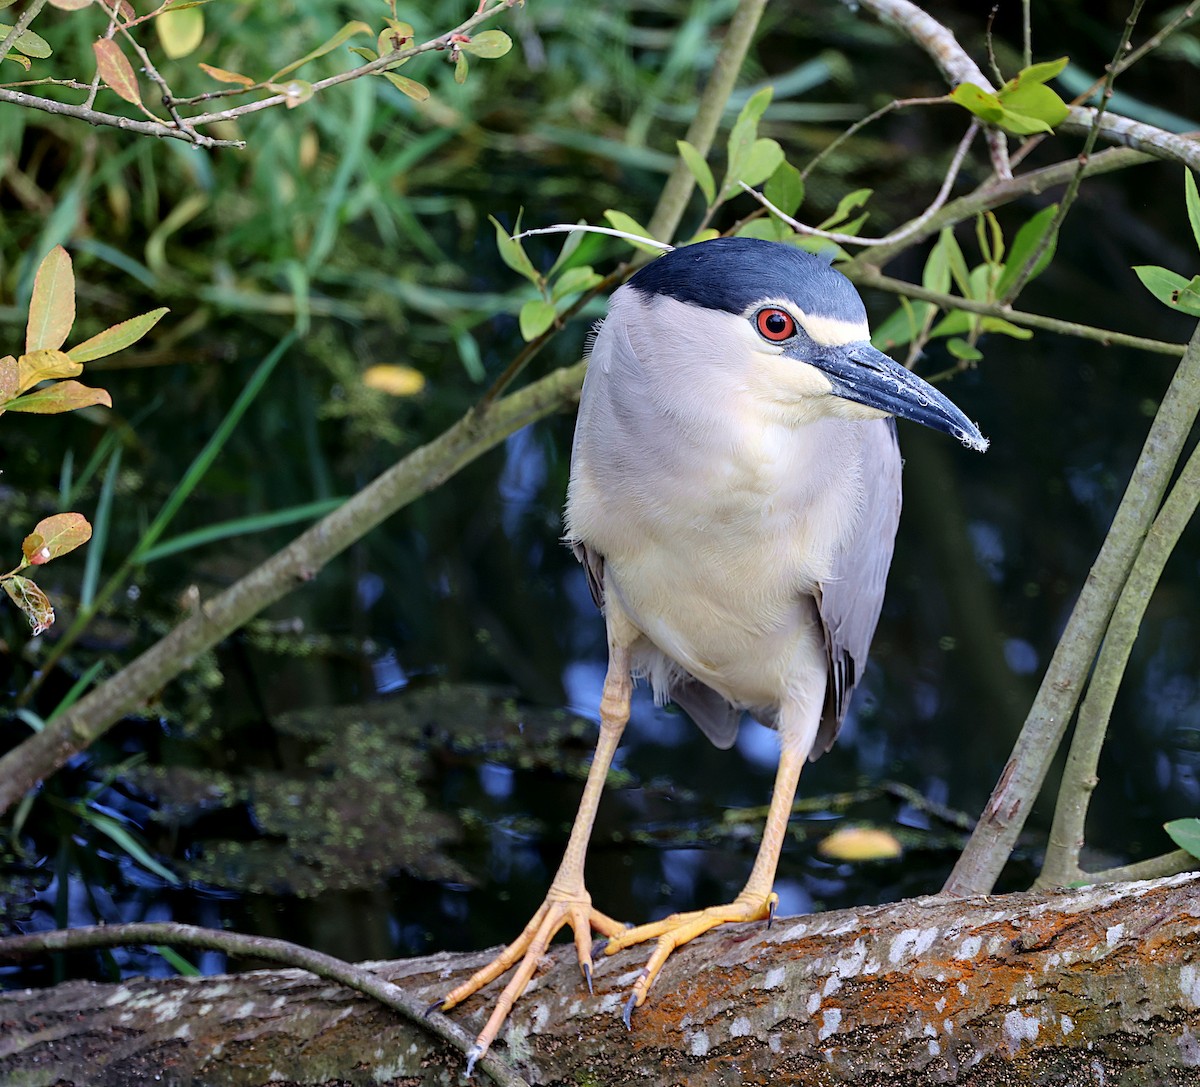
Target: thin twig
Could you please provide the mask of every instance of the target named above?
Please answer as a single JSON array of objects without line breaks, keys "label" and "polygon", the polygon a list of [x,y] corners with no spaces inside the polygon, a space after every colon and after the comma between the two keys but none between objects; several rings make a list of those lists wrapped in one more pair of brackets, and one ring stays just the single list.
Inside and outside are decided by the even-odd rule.
[{"label": "thin twig", "polygon": [[737,182],[741,187],[775,215],[799,233],[840,243],[867,247],[894,244],[905,240],[919,232],[922,228],[946,202],[953,184],[957,177],[969,146],[979,129],[978,122],[972,121],[957,148],[949,166],[941,187],[934,200],[923,213],[908,223],[887,235],[879,238],[863,238],[859,236],[827,231],[805,225],[780,210],[763,194],[743,182]]},{"label": "thin twig", "polygon": [[[403,989],[368,968],[284,940],[179,923],[132,923],[82,927],[0,938],[0,958],[15,959],[43,953],[137,945],[169,945],[220,951],[228,954],[264,960],[308,971],[318,977],[336,981],[378,1001],[427,1032],[441,1038],[465,1054],[474,1040],[446,1016],[426,1017],[427,1004],[408,995]],[[503,1087],[528,1087],[527,1082],[495,1057],[481,1059],[477,1066]]]},{"label": "thin twig", "polygon": [[24,32],[38,15],[48,0],[34,0],[13,25],[0,43],[0,59],[5,57],[18,36]]}]

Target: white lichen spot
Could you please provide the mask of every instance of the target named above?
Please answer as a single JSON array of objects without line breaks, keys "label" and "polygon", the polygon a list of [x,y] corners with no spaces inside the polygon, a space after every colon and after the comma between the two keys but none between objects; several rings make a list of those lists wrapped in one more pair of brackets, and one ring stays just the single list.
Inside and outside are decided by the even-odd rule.
[{"label": "white lichen spot", "polygon": [[821,1003],[821,997],[819,992],[814,991],[807,1000],[807,1012],[810,1017],[814,1015],[820,1007]]},{"label": "white lichen spot", "polygon": [[943,1021],[943,1029],[945,1034],[949,1035],[953,1034],[954,1028],[954,1023],[950,1018]]},{"label": "white lichen spot", "polygon": [[190,1024],[184,1022],[179,1025],[173,1033],[173,1037],[183,1039],[189,1039],[192,1033]]},{"label": "white lichen spot", "polygon": [[867,949],[865,941],[861,938],[856,940],[851,948],[836,958],[834,968],[837,974],[844,979],[856,976],[861,972],[866,961]]},{"label": "white lichen spot", "polygon": [[623,991],[614,991],[606,994],[600,999],[598,1010],[603,1013],[614,1011],[623,1005],[626,998]]},{"label": "white lichen spot", "polygon": [[823,996],[828,996],[834,993],[841,988],[841,980],[839,976],[835,974],[831,974],[827,979],[822,989]]},{"label": "white lichen spot", "polygon": [[1180,971],[1180,989],[1182,996],[1194,1006],[1200,1006],[1200,964],[1188,963],[1181,966]]},{"label": "white lichen spot", "polygon": [[531,1029],[531,1033],[538,1033],[543,1030],[550,1016],[550,1009],[548,1005],[544,1003],[539,1003],[534,1009],[532,1017]]},{"label": "white lichen spot", "polygon": [[691,1034],[689,1042],[689,1050],[691,1055],[695,1057],[702,1057],[706,1056],[710,1048],[710,1041],[706,1032],[700,1031]]},{"label": "white lichen spot", "polygon": [[906,959],[920,956],[931,947],[939,934],[939,930],[935,927],[924,929],[909,929],[902,932],[894,938],[888,952],[889,960],[894,966]]},{"label": "white lichen spot", "polygon": [[782,1036],[778,1033],[773,1033],[768,1036],[767,1042],[769,1050],[773,1053],[777,1054],[782,1051]]},{"label": "white lichen spot", "polygon": [[1004,1032],[1012,1050],[1020,1049],[1021,1044],[1035,1041],[1038,1035],[1040,1026],[1039,1021],[1036,1016],[1026,1015],[1019,1010],[1015,1010],[1006,1014],[1004,1020]]},{"label": "white lichen spot", "polygon": [[246,1018],[252,1016],[256,1010],[256,1003],[251,1000],[246,1000],[238,1007],[234,1013],[234,1018]]},{"label": "white lichen spot", "polygon": [[182,998],[164,998],[153,1011],[153,1017],[157,1022],[162,1023],[178,1018],[182,1009]]},{"label": "white lichen spot", "polygon": [[110,1007],[124,1002],[130,999],[133,995],[130,989],[123,987],[119,987],[105,1000],[105,1005]]},{"label": "white lichen spot", "polygon": [[927,1044],[928,1052],[931,1057],[935,1057],[940,1055],[941,1051],[940,1043],[935,1039],[930,1039]]},{"label": "white lichen spot", "polygon": [[1184,1029],[1177,1042],[1180,1064],[1189,1067],[1195,1067],[1200,1066],[1200,1041],[1189,1029]]},{"label": "white lichen spot", "polygon": [[924,1024],[922,1033],[928,1037],[937,1037],[937,1029],[930,1021]]},{"label": "white lichen spot", "polygon": [[946,1006],[947,1000],[944,996],[938,999],[935,1003],[935,1010],[942,1012]]},{"label": "white lichen spot", "polygon": [[957,987],[961,995],[967,995],[968,991],[968,988],[965,982],[960,981],[957,983]]},{"label": "white lichen spot", "polygon": [[1117,944],[1122,938],[1124,931],[1124,923],[1120,923],[1106,928],[1106,943],[1107,947],[1111,948]]},{"label": "white lichen spot", "polygon": [[818,1040],[824,1040],[837,1031],[840,1025],[842,1013],[841,1009],[835,1007],[825,1009],[823,1013],[822,1025],[819,1030],[818,1035]]},{"label": "white lichen spot", "polygon": [[1060,1019],[1060,1028],[1063,1035],[1066,1036],[1073,1032],[1075,1025],[1073,1020],[1069,1015],[1063,1014]]},{"label": "white lichen spot", "polygon": [[750,1034],[752,1030],[752,1025],[750,1019],[744,1016],[740,1016],[734,1020],[730,1028],[730,1038],[736,1038],[746,1036]]},{"label": "white lichen spot", "polygon": [[783,966],[773,968],[766,973],[761,988],[768,989],[778,988],[785,980],[785,970]]}]

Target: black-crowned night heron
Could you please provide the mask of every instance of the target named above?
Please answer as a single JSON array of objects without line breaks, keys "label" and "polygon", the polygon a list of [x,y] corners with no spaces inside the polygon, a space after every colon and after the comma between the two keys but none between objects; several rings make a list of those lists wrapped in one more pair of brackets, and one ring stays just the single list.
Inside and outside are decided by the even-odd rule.
[{"label": "black-crowned night heron", "polygon": [[[849,281],[818,258],[784,244],[729,237],[677,249],[646,265],[612,296],[608,316],[596,335],[579,407],[566,512],[567,533],[606,621],[609,659],[600,708],[600,737],[565,854],[543,904],[519,937],[488,965],[434,1006],[449,1009],[510,969],[517,967],[469,1054],[470,1065],[485,1052],[560,928],[571,926],[581,969],[590,988],[592,930],[608,937],[607,954],[650,940],[656,944],[626,1003],[626,1023],[673,949],[721,923],[771,918],[777,901],[772,885],[801,767],[832,746],[861,673],[880,612],[901,506],[901,463],[892,415],[951,434],[978,451],[988,446],[978,429],[942,394],[870,345],[864,304]],[[658,702],[676,701],[719,748],[732,746],[744,711],[778,730],[781,754],[761,845],[746,887],[732,903],[676,915],[630,929],[594,908],[584,880],[585,853],[606,774],[629,714],[633,677],[647,677]]]}]

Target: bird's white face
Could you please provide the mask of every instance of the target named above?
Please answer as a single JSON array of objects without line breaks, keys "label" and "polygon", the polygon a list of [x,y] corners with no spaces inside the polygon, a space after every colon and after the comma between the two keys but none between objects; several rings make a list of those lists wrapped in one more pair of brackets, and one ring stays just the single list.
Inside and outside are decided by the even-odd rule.
[{"label": "bird's white face", "polygon": [[751,390],[759,399],[775,405],[801,423],[824,417],[864,420],[883,417],[886,412],[838,396],[828,376],[804,357],[823,347],[839,347],[868,341],[870,333],[866,321],[848,321],[825,315],[806,313],[788,299],[768,298],[756,303],[740,316],[726,315],[729,320],[742,322],[738,341],[744,343],[751,362],[748,373],[752,381]]}]

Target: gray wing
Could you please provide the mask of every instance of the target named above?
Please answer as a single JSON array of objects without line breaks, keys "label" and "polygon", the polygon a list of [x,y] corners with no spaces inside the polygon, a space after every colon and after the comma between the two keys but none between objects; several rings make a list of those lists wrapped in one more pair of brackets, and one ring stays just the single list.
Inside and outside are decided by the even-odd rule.
[{"label": "gray wing", "polygon": [[825,709],[810,759],[818,757],[833,745],[849,705],[851,695],[862,674],[881,609],[901,510],[901,461],[893,418],[862,424],[864,431],[864,504],[859,528],[845,549],[835,558],[831,579],[820,586],[814,598],[824,636],[829,667]]}]

